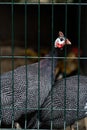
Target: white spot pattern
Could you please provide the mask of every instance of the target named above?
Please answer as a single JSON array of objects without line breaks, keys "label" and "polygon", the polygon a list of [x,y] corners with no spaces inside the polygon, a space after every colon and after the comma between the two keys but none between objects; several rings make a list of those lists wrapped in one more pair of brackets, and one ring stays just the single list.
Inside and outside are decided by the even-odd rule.
[{"label": "white spot pattern", "polygon": [[84,108],[85,110],[85,115],[87,115],[87,103],[86,103]]}]

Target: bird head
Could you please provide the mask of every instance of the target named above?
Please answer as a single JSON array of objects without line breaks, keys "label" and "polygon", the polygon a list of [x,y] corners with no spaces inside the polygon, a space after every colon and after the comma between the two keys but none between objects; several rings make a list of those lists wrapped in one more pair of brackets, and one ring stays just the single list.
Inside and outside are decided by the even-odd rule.
[{"label": "bird head", "polygon": [[66,45],[71,45],[71,42],[66,38],[65,38],[64,34],[60,31],[59,30],[58,38],[56,39],[54,44],[55,48],[63,48],[65,44]]}]

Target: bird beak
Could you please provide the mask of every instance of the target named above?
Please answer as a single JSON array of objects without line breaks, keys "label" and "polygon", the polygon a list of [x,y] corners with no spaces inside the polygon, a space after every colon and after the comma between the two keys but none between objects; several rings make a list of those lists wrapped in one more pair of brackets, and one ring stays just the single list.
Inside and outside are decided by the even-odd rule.
[{"label": "bird beak", "polygon": [[65,41],[65,44],[70,45],[71,45],[71,43],[67,38]]}]

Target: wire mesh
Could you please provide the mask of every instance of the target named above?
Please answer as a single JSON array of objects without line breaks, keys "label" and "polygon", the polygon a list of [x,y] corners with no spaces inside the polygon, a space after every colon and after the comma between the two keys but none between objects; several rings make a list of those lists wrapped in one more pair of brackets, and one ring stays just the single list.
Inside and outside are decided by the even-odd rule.
[{"label": "wire mesh", "polygon": [[38,127],[37,127],[39,130],[40,122],[40,0],[38,0]]},{"label": "wire mesh", "polygon": [[[79,81],[80,69],[80,54],[79,52],[78,55],[78,85],[77,98],[77,120],[78,120],[79,112],[79,103],[80,91],[79,92],[80,89],[80,84],[79,83],[80,79]],[[78,48],[80,53],[80,29],[81,23],[80,24],[81,18],[81,9],[80,2],[82,1],[79,0],[78,13]],[[79,129],[78,124],[78,122],[77,123],[77,130]]]},{"label": "wire mesh", "polygon": [[11,4],[12,8],[12,129],[14,126],[14,1],[12,1],[12,6]]},{"label": "wire mesh", "polygon": [[[51,58],[52,63],[51,66],[52,66],[51,69],[51,112],[50,129],[52,130],[53,128],[53,111],[63,111],[64,113],[64,124],[63,129],[66,130],[66,117],[67,111],[77,111],[77,121],[79,118],[79,111],[82,111],[80,110],[79,109],[79,101],[80,93],[79,89],[80,89],[79,83],[80,67],[80,60],[83,59],[87,59],[87,57],[80,57],[80,45],[81,21],[81,6],[84,5],[85,5],[86,7],[87,3],[82,3],[81,0],[79,0],[76,4],[75,2],[71,3],[67,3],[67,0],[66,1],[65,3],[55,3],[54,0],[50,3],[41,3],[40,0],[36,3],[30,3],[26,0],[25,0],[24,4],[23,2],[19,3],[12,0],[12,2],[0,2],[0,5],[11,5],[11,9],[12,23],[12,33],[11,31],[12,37],[12,42],[11,47],[12,51],[11,56],[0,56],[0,72],[1,70],[1,63],[2,59],[6,58],[9,59],[9,58],[12,59],[12,124],[10,129],[14,129],[15,120],[14,119],[14,114],[15,110],[14,103],[14,59],[17,58],[25,59],[25,63],[26,81],[26,95],[25,110],[24,108],[25,114],[25,118],[24,129],[27,129],[27,125],[28,123],[27,121],[28,117],[27,112],[28,114],[28,110],[37,110],[37,108],[28,108],[27,104],[28,102],[28,84],[29,86],[28,79],[28,64],[27,60],[30,59],[35,58],[33,59],[38,59],[38,112],[37,116],[38,120],[38,124],[37,129],[39,130],[40,128],[40,111],[43,110],[49,111],[50,109],[48,108],[41,108],[40,105],[40,62],[41,58],[47,59],[46,58],[50,59]],[[67,109],[66,104],[66,91],[67,93],[66,84],[66,77],[67,77],[66,73],[66,69],[67,53],[67,47],[65,47],[64,54],[64,58],[63,56],[59,57],[53,57],[54,47],[54,30],[54,14],[55,6],[59,5],[57,6],[61,5],[65,6],[65,18],[64,25],[65,35],[67,38],[68,30],[67,28],[68,24],[68,20],[67,22],[68,16],[68,7],[69,5],[74,6],[74,5],[77,6],[78,10],[78,27],[77,25],[78,31],[78,57],[73,58],[76,59],[78,60],[78,83],[77,100],[77,108],[75,109]],[[65,60],[64,61],[64,76],[65,80],[64,85],[64,108],[54,108],[53,103],[53,67],[54,58],[61,59]],[[51,57],[47,57],[48,56],[41,57],[40,54],[41,44],[40,40],[41,36],[41,5],[46,5],[44,6],[51,5],[51,41],[52,43],[51,47],[52,53]],[[14,38],[15,33],[14,19],[14,7],[15,5],[19,5],[20,6],[21,4],[24,5],[24,18],[25,24],[24,28],[25,28],[24,32],[25,36],[25,46],[24,44],[25,52],[25,56],[14,56],[14,45],[15,47]],[[28,36],[28,27],[27,29],[28,23],[28,15],[27,10],[28,12],[28,7],[29,5],[33,5],[33,6],[37,5],[38,7],[38,13],[37,18],[38,16],[38,46],[38,56],[28,56],[26,55],[26,51],[28,47],[28,40],[27,42]],[[2,116],[1,109],[2,111],[1,100],[1,75],[0,77],[0,123],[1,125]],[[77,130],[79,130],[79,127],[77,122]],[[71,57],[67,58],[70,59],[74,59]],[[0,51],[1,53],[1,49],[0,47]],[[7,127],[6,130],[8,129]]]}]

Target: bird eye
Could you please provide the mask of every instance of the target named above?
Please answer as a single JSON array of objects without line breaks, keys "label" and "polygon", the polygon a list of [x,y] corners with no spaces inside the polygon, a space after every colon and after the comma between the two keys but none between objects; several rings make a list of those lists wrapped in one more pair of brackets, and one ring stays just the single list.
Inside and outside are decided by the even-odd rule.
[{"label": "bird eye", "polygon": [[65,39],[61,38],[60,37],[60,41],[63,41]]}]

